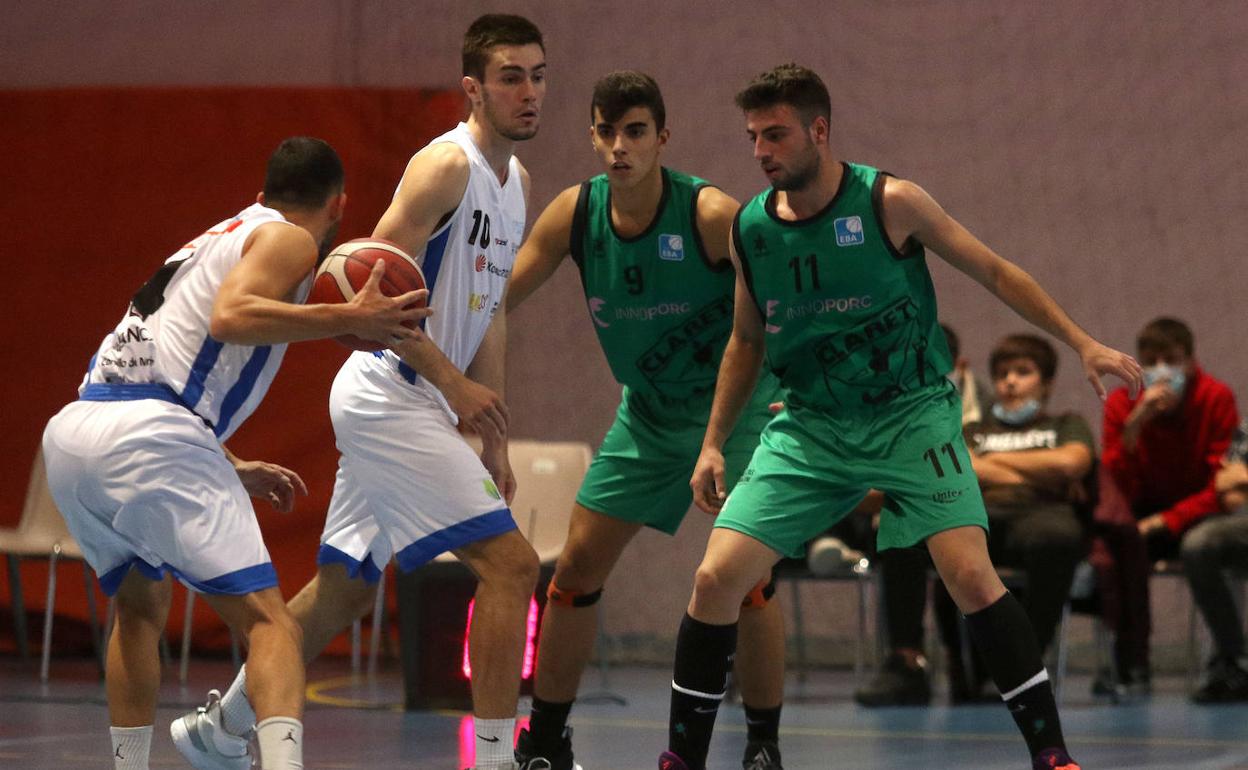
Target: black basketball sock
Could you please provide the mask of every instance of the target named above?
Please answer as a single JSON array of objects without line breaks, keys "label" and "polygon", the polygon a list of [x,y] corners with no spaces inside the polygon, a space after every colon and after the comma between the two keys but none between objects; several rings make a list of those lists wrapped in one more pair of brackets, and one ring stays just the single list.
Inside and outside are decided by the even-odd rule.
[{"label": "black basketball sock", "polygon": [[1024,609],[1013,595],[1008,592],[993,604],[966,617],[968,629],[1011,714],[1023,735],[1033,758],[1046,748],[1066,750],[1053,691],[1042,662],[1040,650]]},{"label": "black basketball sock", "polygon": [[558,703],[546,701],[534,696],[532,702],[529,727],[529,731],[539,756],[544,756],[554,751],[559,747],[568,718],[574,701]]},{"label": "black basketball sock", "polygon": [[683,759],[691,770],[704,770],[718,708],[725,694],[727,677],[731,669],[737,638],[737,624],[713,625],[703,623],[686,614],[681,623],[676,648],[669,723],[669,749]]},{"label": "black basketball sock", "polygon": [[762,742],[778,743],[778,734],[782,705],[771,708],[754,708],[747,704],[743,704],[747,722],[747,741],[751,743]]}]

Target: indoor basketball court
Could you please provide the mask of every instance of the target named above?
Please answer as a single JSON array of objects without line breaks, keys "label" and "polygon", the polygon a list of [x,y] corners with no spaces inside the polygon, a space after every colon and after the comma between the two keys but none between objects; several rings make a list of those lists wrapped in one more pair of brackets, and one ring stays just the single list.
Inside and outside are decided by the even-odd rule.
[{"label": "indoor basketball court", "polygon": [[[1238,223],[1246,201],[1248,16],[1237,2],[985,4],[979,0],[825,3],[340,0],[180,4],[87,0],[66,6],[11,3],[0,31],[0,145],[6,149],[0,239],[8,258],[0,546],[8,562],[0,618],[0,768],[120,768],[140,745],[151,768],[194,767],[183,755],[244,751],[206,769],[240,770],[278,741],[265,716],[301,725],[305,768],[637,770],[727,768],[786,769],[880,768],[1069,768],[1248,768],[1247,555],[1230,536],[1210,571],[1185,536],[1206,521],[1242,522],[1248,483],[1230,475],[1248,453],[1235,396],[1247,393]],[[66,442],[93,439],[113,405],[156,402],[206,435],[213,459],[256,509],[239,528],[210,517],[109,524],[134,551],[115,559],[68,500]],[[998,564],[1006,594],[927,539],[903,638],[880,544],[919,517],[984,500],[994,523],[994,484],[1075,511],[1078,553]],[[247,631],[231,631],[211,605],[238,603],[250,629],[283,628],[281,668],[261,669],[264,693],[278,693],[297,667],[296,637],[327,644],[286,700],[306,703],[301,723],[277,697],[229,689],[248,655]],[[904,453],[929,486],[882,491],[872,510],[869,482],[792,496],[754,453],[760,431],[770,457],[801,457],[803,483],[819,483],[835,441],[861,448],[834,466],[856,484]],[[763,350],[741,414],[719,437],[721,483],[698,459],[725,353]],[[232,511],[210,491],[155,473],[171,451],[116,448],[98,488],[137,486]],[[279,224],[301,230],[286,282],[222,278],[248,255]],[[983,288],[1002,277],[954,224],[1023,270],[1077,325],[1068,328],[1033,294]],[[135,577],[170,579],[166,620],[133,647]],[[991,447],[1054,452],[1079,443],[1077,471],[987,467]],[[809,72],[826,86],[827,116],[790,91],[756,105],[757,82]],[[518,14],[542,36],[502,43],[465,41],[474,19]],[[233,252],[186,309],[171,299],[208,243]],[[1016,410],[998,364],[1031,355],[1042,394]],[[195,324],[176,378],[144,356]],[[1215,377],[1222,408],[1198,429],[1179,417]],[[89,401],[94,412],[50,445],[40,438],[59,409]],[[1171,387],[1173,399],[1096,394],[1084,369],[1100,365],[1106,389]],[[271,181],[288,137],[315,137],[291,163],[292,188]],[[1033,645],[1033,604],[1059,572],[1060,594]],[[963,422],[937,441],[926,419],[961,399]],[[312,583],[296,615],[242,599],[266,591],[278,607]],[[120,730],[144,730],[149,673],[160,677],[150,737]],[[1153,330],[1187,355],[1147,361]],[[942,616],[933,588],[943,571],[959,583]],[[216,304],[249,297],[241,333]],[[776,113],[811,133],[791,152]],[[749,422],[754,439],[739,458],[728,434]],[[1048,415],[1080,417],[1081,431],[1034,424]],[[761,581],[741,564],[786,557]],[[971,526],[954,518],[901,546]],[[737,477],[767,492],[724,500]],[[1147,441],[1175,450],[1148,470]],[[1092,338],[1083,361],[1065,336]],[[154,417],[133,435],[160,440]],[[1191,487],[1154,495],[1172,476]],[[1229,589],[1208,600],[1209,574]],[[695,747],[714,728],[704,764]]]}]

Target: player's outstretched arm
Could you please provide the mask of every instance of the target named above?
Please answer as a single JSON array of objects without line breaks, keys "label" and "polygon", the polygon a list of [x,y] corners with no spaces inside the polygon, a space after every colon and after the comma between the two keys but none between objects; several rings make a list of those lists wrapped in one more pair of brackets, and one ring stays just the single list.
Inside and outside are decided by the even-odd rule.
[{"label": "player's outstretched arm", "polygon": [[560,193],[539,216],[529,235],[523,242],[518,252],[506,296],[506,312],[512,312],[546,281],[569,253],[572,222],[580,186],[573,186]]},{"label": "player's outstretched arm", "polygon": [[695,504],[706,513],[717,513],[727,496],[722,448],[755,388],[762,367],[765,347],[763,322],[746,285],[737,256],[729,246],[732,261],[737,270],[733,330],[725,349],[719,370],[711,413],[701,451],[690,482]]},{"label": "player's outstretched arm", "polygon": [[293,303],[297,287],[306,279],[316,263],[317,249],[311,234],[302,228],[276,222],[261,225],[247,239],[239,262],[225,277],[215,299],[210,320],[210,335],[221,342],[249,345],[276,344],[351,334],[386,344],[418,334],[405,326],[430,315],[425,309],[405,307],[428,296],[424,289],[395,297],[383,296],[379,283],[385,264],[379,262],[365,285],[349,303],[306,305]]},{"label": "player's outstretched arm", "polygon": [[1133,398],[1143,384],[1141,367],[1131,356],[1103,345],[1082,330],[1043,288],[1026,271],[996,254],[944,211],[924,190],[911,182],[889,178],[886,183],[883,196],[885,227],[893,244],[903,244],[912,237],[935,251],[949,263],[984,286],[1025,319],[1067,344],[1080,355],[1087,378],[1102,400],[1107,395],[1101,376],[1111,374],[1127,383]]}]

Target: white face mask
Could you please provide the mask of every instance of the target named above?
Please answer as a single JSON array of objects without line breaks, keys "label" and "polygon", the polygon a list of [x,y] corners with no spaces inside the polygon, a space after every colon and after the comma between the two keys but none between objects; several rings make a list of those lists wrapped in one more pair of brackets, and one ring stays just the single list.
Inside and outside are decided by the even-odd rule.
[{"label": "white face mask", "polygon": [[1166,382],[1176,394],[1182,393],[1186,379],[1184,370],[1164,363],[1159,363],[1143,370],[1144,386],[1149,387],[1159,382]]},{"label": "white face mask", "polygon": [[992,414],[1000,421],[1008,425],[1015,426],[1024,424],[1035,418],[1041,409],[1041,404],[1039,400],[1032,398],[1012,409],[1008,409],[1000,402],[994,403],[992,407]]}]

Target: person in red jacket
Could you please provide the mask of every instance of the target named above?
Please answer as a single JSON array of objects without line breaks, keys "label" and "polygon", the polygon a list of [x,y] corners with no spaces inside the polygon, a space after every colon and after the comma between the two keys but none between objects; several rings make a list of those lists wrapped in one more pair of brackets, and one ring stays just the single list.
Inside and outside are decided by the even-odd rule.
[{"label": "person in red jacket", "polygon": [[[1134,400],[1121,388],[1109,394],[1104,409],[1102,468],[1097,521],[1112,561],[1100,570],[1103,603],[1107,621],[1117,630],[1115,653],[1122,684],[1146,691],[1149,683],[1148,635],[1151,629],[1148,586],[1152,561],[1181,556],[1189,567],[1214,518],[1225,512],[1214,483],[1239,418],[1231,388],[1205,372],[1194,359],[1194,340],[1190,328],[1178,319],[1162,317],[1149,322],[1137,336],[1137,357],[1144,369],[1146,389]],[[1216,608],[1201,598],[1210,581],[1225,582],[1221,574],[1189,576],[1196,599],[1212,629],[1225,625]],[[1199,701],[1225,666],[1220,659],[1210,666],[1210,678],[1195,696]]]}]

